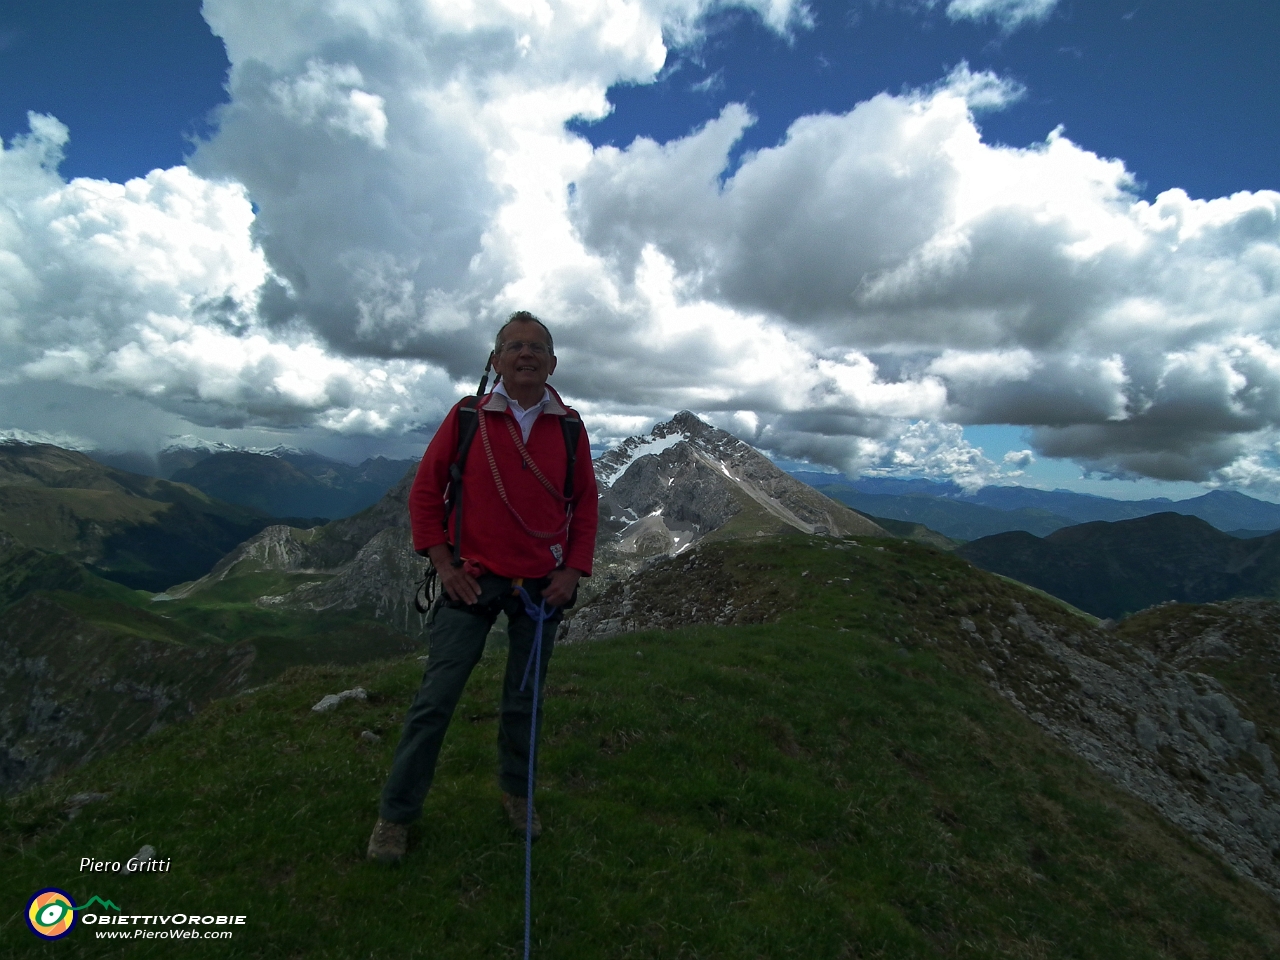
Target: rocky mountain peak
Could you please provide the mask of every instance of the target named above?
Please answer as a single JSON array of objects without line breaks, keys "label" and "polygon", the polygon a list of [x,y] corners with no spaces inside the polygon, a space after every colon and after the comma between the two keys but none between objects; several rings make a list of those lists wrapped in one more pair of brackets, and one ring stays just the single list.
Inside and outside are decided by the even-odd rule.
[{"label": "rocky mountain peak", "polygon": [[724,434],[725,432],[718,429],[702,420],[690,411],[682,410],[673,416],[671,420],[665,423],[657,424],[651,434],[656,437],[664,437],[679,434],[687,439],[704,438],[711,434]]},{"label": "rocky mountain peak", "polygon": [[734,536],[751,536],[795,529],[806,533],[886,535],[876,524],[784,473],[753,447],[684,409],[667,422],[657,424],[648,435],[629,438],[595,461],[597,480],[601,488],[601,549],[633,556],[650,556],[682,552],[705,535],[722,531],[732,522],[743,528]]},{"label": "rocky mountain peak", "polygon": [[728,432],[713,426],[686,409],[673,416],[671,420],[657,424],[648,435],[630,437],[595,461],[597,481],[601,487],[608,487],[621,477],[636,459],[647,456],[658,456],[682,442],[688,442],[721,461],[727,458],[757,457],[769,461],[751,447]]}]

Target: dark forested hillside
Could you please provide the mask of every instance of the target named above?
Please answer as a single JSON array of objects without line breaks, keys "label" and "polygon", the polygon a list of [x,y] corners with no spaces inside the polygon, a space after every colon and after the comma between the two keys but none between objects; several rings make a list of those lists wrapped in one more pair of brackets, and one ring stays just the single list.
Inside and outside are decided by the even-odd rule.
[{"label": "dark forested hillside", "polygon": [[220,500],[257,509],[276,516],[313,517],[331,519],[349,516],[374,504],[416,464],[412,461],[375,458],[354,466],[314,454],[286,454],[277,456],[248,452],[217,452],[173,473],[171,480],[189,484]]},{"label": "dark forested hillside", "polygon": [[1009,532],[976,540],[958,548],[958,554],[978,566],[1044,590],[1096,616],[1117,618],[1164,601],[1207,602],[1242,596],[1274,596],[1280,593],[1280,533],[1245,541],[1225,534],[1200,519],[1171,512],[1111,523],[1102,521],[1063,528],[1041,539],[1025,532]]}]

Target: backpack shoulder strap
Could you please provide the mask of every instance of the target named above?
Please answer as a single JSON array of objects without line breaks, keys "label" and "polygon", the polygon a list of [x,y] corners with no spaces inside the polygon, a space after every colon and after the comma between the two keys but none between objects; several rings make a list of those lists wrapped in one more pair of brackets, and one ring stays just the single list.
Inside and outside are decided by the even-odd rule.
[{"label": "backpack shoulder strap", "polygon": [[455,566],[461,566],[462,496],[462,479],[469,448],[477,431],[478,424],[480,396],[473,395],[464,398],[458,405],[458,440],[454,459],[449,468],[450,482],[446,496],[445,522],[447,527],[450,511],[454,515],[453,560]]},{"label": "backpack shoulder strap", "polygon": [[574,492],[574,477],[577,449],[582,430],[582,423],[576,414],[570,413],[561,418],[562,429],[566,451],[567,464],[563,494],[566,500],[571,500]]},{"label": "backpack shoulder strap", "polygon": [[471,443],[477,431],[479,402],[482,398],[474,395],[463,398],[458,406],[459,434],[455,457],[450,469],[450,477],[456,483],[460,482],[462,473]]}]

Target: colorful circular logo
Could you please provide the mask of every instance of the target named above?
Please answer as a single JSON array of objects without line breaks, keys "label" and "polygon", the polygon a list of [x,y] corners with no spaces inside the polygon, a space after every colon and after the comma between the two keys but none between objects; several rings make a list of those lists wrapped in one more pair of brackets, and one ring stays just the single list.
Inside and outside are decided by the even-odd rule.
[{"label": "colorful circular logo", "polygon": [[28,904],[27,915],[28,924],[34,933],[43,939],[54,940],[64,937],[72,930],[76,922],[75,905],[69,894],[55,888],[46,888],[33,895]]}]

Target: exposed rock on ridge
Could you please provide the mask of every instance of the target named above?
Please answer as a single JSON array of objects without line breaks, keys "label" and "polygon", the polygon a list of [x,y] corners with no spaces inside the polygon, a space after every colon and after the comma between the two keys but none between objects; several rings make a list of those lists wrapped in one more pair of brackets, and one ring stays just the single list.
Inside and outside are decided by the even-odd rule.
[{"label": "exposed rock on ridge", "polygon": [[696,550],[661,561],[633,578],[614,582],[560,625],[560,642],[574,643],[648,629],[672,629],[693,624],[734,625],[769,622],[798,603],[795,592],[776,581],[749,580],[740,573],[726,568],[720,556],[713,551]]},{"label": "exposed rock on ridge", "polygon": [[425,630],[425,616],[419,613],[413,603],[414,587],[423,576],[427,562],[413,551],[410,530],[402,527],[387,527],[380,531],[361,548],[353,559],[342,567],[332,579],[323,582],[305,584],[285,595],[262,597],[257,602],[262,606],[285,605],[316,611],[333,610],[347,611],[363,609],[407,634],[416,635]]},{"label": "exposed rock on ridge", "polygon": [[310,529],[301,529],[280,525],[270,526],[238,546],[219,561],[208,574],[198,580],[169,589],[167,596],[175,598],[188,595],[232,575],[258,570],[272,570],[284,572],[337,573],[354,560],[374,537],[388,529],[410,530],[407,503],[415,471],[410,471],[377,503],[356,515]]},{"label": "exposed rock on ridge", "polygon": [[323,582],[304,584],[286,594],[260,597],[257,602],[263,606],[278,606],[315,611],[347,611],[362,610],[408,634],[417,635],[425,628],[425,619],[413,605],[414,587],[424,573],[427,564],[412,548],[407,502],[415,471],[411,471],[376,504],[354,516],[308,530],[279,526],[269,527],[228,554],[204,578],[167,591],[167,598],[186,596],[230,576],[262,570],[333,575]]},{"label": "exposed rock on ridge", "polygon": [[1100,771],[1218,853],[1239,872],[1280,898],[1280,778],[1269,746],[1259,740],[1257,728],[1218,681],[1206,674],[1179,670],[1142,647],[1101,632],[1038,621],[1018,607],[1003,625],[991,624],[982,629],[965,617],[959,623],[995,690]]}]

